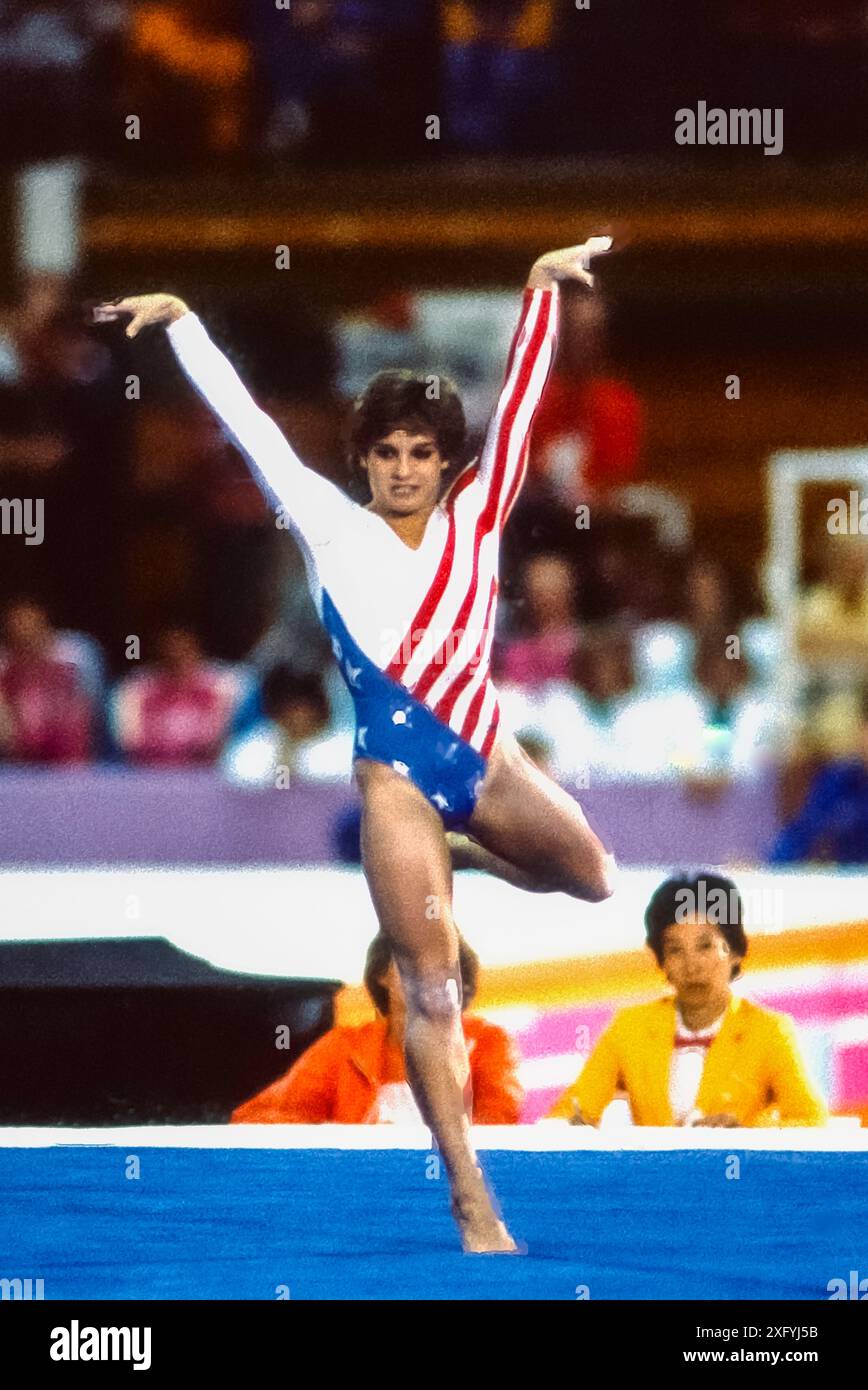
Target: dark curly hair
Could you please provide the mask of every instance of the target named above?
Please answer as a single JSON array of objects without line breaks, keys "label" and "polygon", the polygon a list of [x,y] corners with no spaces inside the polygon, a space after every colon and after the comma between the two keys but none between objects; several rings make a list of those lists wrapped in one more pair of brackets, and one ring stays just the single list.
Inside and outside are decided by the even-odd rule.
[{"label": "dark curly hair", "polygon": [[[378,441],[397,428],[415,426],[434,434],[440,454],[451,465],[444,473],[444,486],[450,481],[466,462],[467,435],[464,411],[456,387],[449,377],[437,374],[425,376],[405,369],[391,369],[378,373],[354,402],[350,430],[350,468],[356,478],[361,471],[360,461]],[[431,385],[437,382],[437,396],[431,397]]]},{"label": "dark curly hair", "polygon": [[[693,875],[684,873],[676,874],[661,884],[652,895],[645,913],[646,940],[659,965],[663,966],[663,935],[666,928],[691,916],[697,909],[704,912],[707,921],[721,932],[734,955],[742,957],[747,953],[748,943],[743,924],[743,906],[741,896],[732,880],[714,873],[701,872]],[[737,978],[741,966],[737,961],[732,968],[731,979]]]},{"label": "dark curly hair", "polygon": [[[393,959],[392,947],[384,933],[379,932],[370,943],[367,954],[363,980],[367,991],[379,1013],[387,1017],[389,1010],[389,995],[381,981]],[[462,987],[462,1011],[468,1008],[477,991],[479,972],[479,958],[463,938],[459,935],[459,963]]]},{"label": "dark curly hair", "polygon": [[288,705],[296,702],[309,704],[315,709],[321,722],[328,721],[330,709],[322,678],[318,674],[296,673],[287,663],[280,663],[269,669],[263,678],[261,685],[261,703],[264,712],[269,719],[276,720],[282,715]]}]

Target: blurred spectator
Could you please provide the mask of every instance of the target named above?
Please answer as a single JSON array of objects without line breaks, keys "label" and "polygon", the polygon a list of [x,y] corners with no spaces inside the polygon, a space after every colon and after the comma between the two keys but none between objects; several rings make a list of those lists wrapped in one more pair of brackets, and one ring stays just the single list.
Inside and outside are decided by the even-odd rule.
[{"label": "blurred spectator", "polygon": [[186,627],[165,628],[158,639],[159,663],[121,681],[115,692],[112,714],[115,739],[120,749],[131,761],[144,766],[189,766],[214,763],[219,756],[242,692],[238,673],[231,668],[207,662],[195,634]]},{"label": "blurred spectator", "polygon": [[706,555],[695,555],[689,562],[685,578],[684,599],[684,620],[698,641],[707,633],[733,633],[737,630],[731,589],[724,569],[718,561]]},{"label": "blurred spectator", "polygon": [[551,773],[559,781],[586,787],[591,781],[616,779],[629,770],[627,750],[615,734],[621,715],[631,704],[635,691],[630,636],[618,630],[589,630],[581,649],[575,652],[566,677],[526,691],[507,686],[501,687],[501,699],[507,719],[514,725],[520,739],[540,742],[547,747]]},{"label": "blurred spectator", "polygon": [[250,61],[248,47],[239,31],[239,13],[235,4],[224,0],[187,0],[186,4],[144,2],[132,8],[125,96],[130,110],[139,116],[148,139],[128,142],[127,152],[141,162],[159,163],[160,169],[197,160],[204,165],[208,159],[240,153],[247,134]]},{"label": "blurred spectator", "polygon": [[833,761],[820,769],[812,781],[802,810],[781,832],[769,856],[769,862],[775,864],[822,862],[844,865],[868,865],[868,686],[860,696],[861,734],[858,755]]},{"label": "blurred spectator", "polygon": [[690,684],[695,660],[696,642],[692,633],[680,622],[645,623],[634,632],[634,655],[638,690],[645,697],[687,688]]},{"label": "blurred spectator", "polygon": [[[672,113],[701,90],[712,105],[754,107],[761,86],[766,107],[787,109],[787,153],[810,157],[865,151],[865,131],[861,111],[866,39],[863,0],[838,0],[835,6],[730,1],[698,22],[685,0],[670,0],[663,13],[643,13],[627,0],[611,0],[591,17],[555,0],[287,0],[101,0],[0,0],[0,115],[5,133],[4,153],[16,162],[97,151],[144,168],[212,167],[216,158],[251,154],[254,142],[266,156],[307,158],[319,165],[430,159],[438,143],[426,138],[426,117],[443,111],[443,145],[472,156],[672,155]],[[148,135],[140,141],[124,139],[124,116],[138,114]],[[612,103],[610,68],[618,74],[619,101]],[[734,145],[719,158],[744,159],[744,148]],[[50,87],[52,103],[39,99]]]},{"label": "blurred spectator", "polygon": [[557,154],[560,126],[557,120],[562,78],[561,53],[556,41],[557,10],[554,0],[440,0],[443,47],[443,98],[447,114],[446,123],[449,142],[466,154],[507,153],[518,156],[536,153]]},{"label": "blurred spectator", "polygon": [[819,583],[811,587],[799,603],[798,632],[800,651],[804,660],[822,670],[839,669],[844,662],[850,672],[863,672],[868,665],[868,544],[862,537],[834,536],[827,543],[824,558],[825,576]]},{"label": "blurred spectator", "polygon": [[[4,495],[45,499],[45,491],[56,476],[57,467],[69,457],[69,440],[57,430],[57,420],[46,416],[30,388],[36,362],[41,355],[39,345],[49,327],[63,309],[66,297],[66,279],[61,275],[37,274],[26,277],[17,302],[0,318],[0,475]],[[46,577],[46,553],[22,552],[16,558],[9,547],[4,568],[4,583],[10,590],[23,585],[47,601],[51,598]]]},{"label": "blurred spectator", "polygon": [[115,66],[120,37],[125,26],[128,6],[120,0],[79,0],[74,5],[65,0],[0,0],[0,120],[4,134],[3,155],[17,163],[92,152],[96,148],[104,148],[116,90]]},{"label": "blurred spectator", "polygon": [[520,734],[549,741],[553,772],[558,780],[579,785],[608,781],[670,778],[681,775],[712,779],[754,775],[780,751],[784,718],[775,699],[752,686],[748,664],[743,657],[727,657],[727,634],[708,635],[698,649],[691,668],[676,665],[672,679],[653,678],[640,684],[636,680],[635,649],[645,636],[641,630],[634,639],[623,628],[588,628],[581,650],[576,652],[568,679],[552,680],[532,691],[506,685],[501,690],[504,713]]},{"label": "blurred spectator", "polygon": [[580,568],[583,619],[599,623],[630,625],[666,616],[670,606],[667,600],[667,592],[671,582],[667,573],[672,561],[660,553],[650,532],[653,528],[647,518],[624,517],[615,511],[608,512],[598,504],[594,509],[591,530],[579,535],[576,553]]},{"label": "blurred spectator", "polygon": [[677,756],[683,771],[704,776],[751,776],[777,758],[782,752],[783,716],[779,703],[769,694],[763,693],[754,686],[749,665],[744,655],[729,655],[733,634],[726,631],[705,633],[696,654],[693,686],[679,702],[680,745]]},{"label": "blurred spectator", "polygon": [[402,367],[428,375],[449,376],[458,383],[471,438],[484,433],[503,378],[504,365],[515,328],[517,315],[515,293],[481,287],[441,290],[428,288],[391,290],[337,318],[336,331],[341,357],[340,386],[345,396],[354,397],[361,393],[374,375],[399,363]]},{"label": "blurred spectator", "polygon": [[[375,1020],[356,1027],[337,1025],[312,1045],[284,1075],[232,1112],[232,1123],[423,1123],[406,1078],[403,1050],[406,1011],[400,978],[388,939],[380,932],[368,948],[364,982],[378,1016]],[[517,1074],[517,1059],[512,1041],[501,1028],[464,1012],[462,1022],[469,1055],[473,1122],[479,1124],[517,1124],[524,1095]],[[463,939],[458,940],[464,1011],[470,1006],[478,985],[479,959]]]},{"label": "blurred spectator", "polygon": [[22,763],[77,763],[87,760],[91,753],[93,709],[80,673],[72,662],[60,658],[57,653],[57,635],[52,628],[45,610],[39,604],[20,598],[9,604],[4,613],[3,634],[4,646],[0,654],[0,754],[11,761]]},{"label": "blurred spectator", "polygon": [[712,22],[723,31],[718,36],[711,29],[706,42],[718,44],[727,63],[722,76],[729,106],[753,106],[758,88],[762,87],[764,107],[786,109],[785,149],[790,158],[828,158],[834,150],[838,158],[865,152],[864,86],[868,41],[864,0],[732,0],[717,9]]},{"label": "blurred spectator", "polygon": [[266,717],[227,747],[222,760],[223,769],[230,780],[243,785],[265,787],[281,786],[296,778],[313,781],[349,781],[352,769],[353,735],[349,729],[334,733],[329,727],[329,707],[322,678],[314,674],[298,675],[284,665],[268,672],[262,685],[262,705]]},{"label": "blurred spectator", "polygon": [[802,1063],[791,1019],[733,995],[731,988],[748,948],[741,899],[732,881],[714,874],[670,878],[654,892],[645,914],[646,940],[673,991],[670,997],[620,1010],[596,1043],[579,1076],[555,1104],[549,1116],[578,1124],[596,1125],[619,1090],[626,1093],[635,1125],[733,1127],[808,1126],[825,1124],[827,1112]]},{"label": "blurred spectator", "polygon": [[624,767],[640,777],[669,778],[682,775],[713,780],[755,775],[779,750],[783,715],[776,702],[751,684],[749,665],[743,656],[728,655],[730,639],[738,634],[708,633],[696,650],[690,680],[641,695],[624,710],[612,735],[623,745]]},{"label": "blurred spectator", "polygon": [[[295,0],[287,10],[277,10],[272,0],[254,0],[250,18],[258,94],[267,96],[258,122],[261,143],[268,154],[302,155],[321,164],[412,158],[431,151],[425,136],[425,113],[436,109],[436,62],[430,58],[434,44],[433,0],[420,0],[409,6],[402,0]],[[388,101],[389,121],[382,120],[384,99]]]},{"label": "blurred spectator", "polygon": [[197,445],[189,473],[171,480],[181,485],[184,521],[195,539],[191,579],[198,592],[198,626],[209,649],[227,660],[242,660],[262,633],[266,616],[274,606],[282,542],[288,537],[276,528],[274,516],[241,456],[227,440],[209,412],[201,411],[196,405]]},{"label": "blurred spectator", "polygon": [[80,309],[71,302],[73,287],[58,275],[36,274],[25,280],[18,303],[7,313],[0,332],[0,476],[4,495],[40,499],[44,507],[44,541],[36,547],[7,547],[8,562],[1,580],[6,590],[25,590],[45,604],[63,626],[94,630],[104,642],[116,639],[122,620],[119,605],[126,490],[128,485],[132,412],[124,395],[120,366],[106,345],[85,327]]},{"label": "blurred spectator", "polygon": [[[288,665],[298,674],[316,674],[331,666],[331,647],[311,597],[302,553],[291,539],[281,550],[283,569],[276,586],[278,599],[277,611],[274,621],[249,655],[258,669],[266,671],[276,665]],[[345,698],[346,686],[339,675],[336,683],[330,679],[329,698],[333,711],[337,703],[341,713],[353,710],[352,699]]]},{"label": "blurred spectator", "polygon": [[548,681],[567,678],[580,638],[580,630],[575,617],[576,576],[572,564],[563,556],[551,553],[532,556],[525,563],[523,573],[523,617],[528,634],[509,641],[504,647],[499,668],[501,680],[531,689]]},{"label": "blurred spectator", "polygon": [[67,307],[69,294],[67,278],[61,273],[35,272],[26,276],[20,288],[17,302],[4,315],[0,327],[0,381],[4,386],[16,384],[23,379],[29,357],[35,350],[41,336],[53,318]]},{"label": "blurred spectator", "polygon": [[868,671],[868,545],[864,538],[846,535],[829,537],[822,558],[823,576],[800,598],[796,618],[798,650],[806,676],[805,722],[802,743],[804,752],[826,758],[841,758],[854,754],[861,737],[860,690]]}]

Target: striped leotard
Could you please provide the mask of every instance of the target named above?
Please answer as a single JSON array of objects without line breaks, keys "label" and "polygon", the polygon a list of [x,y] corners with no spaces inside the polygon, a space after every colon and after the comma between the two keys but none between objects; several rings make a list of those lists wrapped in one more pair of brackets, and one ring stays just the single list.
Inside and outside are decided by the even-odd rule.
[{"label": "striped leotard", "polygon": [[525,290],[503,385],[480,457],[458,475],[429,517],[421,545],[415,550],[405,544],[382,517],[360,505],[302,463],[275,423],[257,406],[196,315],[188,312],[167,329],[181,368],[246,457],[262,489],[296,535],[304,554],[312,593],[356,710],[355,756],[385,762],[412,780],[437,809],[448,827],[467,825],[497,735],[501,713],[489,670],[497,596],[500,535],[524,478],[530,428],[551,364],[557,333],[558,296],[556,288]]}]

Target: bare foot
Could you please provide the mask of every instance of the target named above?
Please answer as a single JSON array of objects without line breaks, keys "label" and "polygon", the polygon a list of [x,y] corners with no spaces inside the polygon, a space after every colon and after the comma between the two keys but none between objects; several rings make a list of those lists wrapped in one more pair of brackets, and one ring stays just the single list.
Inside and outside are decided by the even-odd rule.
[{"label": "bare foot", "polygon": [[518,1253],[518,1246],[509,1233],[505,1225],[495,1212],[485,1187],[481,1184],[479,1193],[460,1197],[452,1196],[452,1213],[461,1233],[462,1245],[465,1253]]}]

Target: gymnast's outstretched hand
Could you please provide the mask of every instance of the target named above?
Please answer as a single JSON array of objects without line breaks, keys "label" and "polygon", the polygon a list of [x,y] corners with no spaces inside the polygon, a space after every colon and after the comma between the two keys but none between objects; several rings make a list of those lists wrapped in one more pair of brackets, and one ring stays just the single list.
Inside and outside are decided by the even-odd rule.
[{"label": "gymnast's outstretched hand", "polygon": [[553,282],[561,280],[578,280],[593,289],[594,277],[590,269],[591,258],[607,253],[612,248],[613,238],[607,235],[591,236],[582,244],[546,253],[535,262],[530,273],[527,284],[532,288],[549,288]]},{"label": "gymnast's outstretched hand", "polygon": [[127,297],[97,305],[93,310],[93,324],[111,323],[126,315],[131,318],[124,332],[128,338],[135,338],[142,328],[174,322],[188,312],[188,306],[178,297],[163,292]]}]

